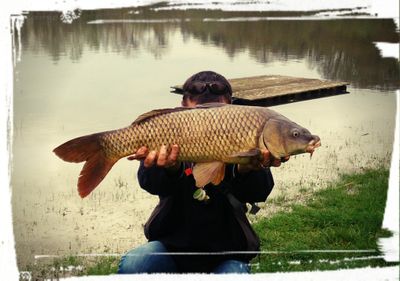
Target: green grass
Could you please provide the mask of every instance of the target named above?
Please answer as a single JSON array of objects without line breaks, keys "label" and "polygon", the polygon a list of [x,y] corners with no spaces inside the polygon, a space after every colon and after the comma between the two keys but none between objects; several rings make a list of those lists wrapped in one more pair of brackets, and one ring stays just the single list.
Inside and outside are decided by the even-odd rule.
[{"label": "green grass", "polygon": [[42,264],[37,263],[34,265],[28,266],[27,271],[31,272],[33,280],[53,279],[57,280],[61,278],[73,276],[98,275],[108,275],[117,273],[120,257],[113,256],[85,257],[68,256],[60,258],[55,258],[52,260]]},{"label": "green grass", "polygon": [[[260,238],[262,251],[275,251],[278,253],[262,254],[251,262],[258,266],[252,266],[252,272],[299,271],[362,267],[367,266],[381,266],[392,265],[379,258],[380,253],[377,243],[377,238],[390,236],[390,232],[381,229],[385,206],[389,175],[386,169],[381,169],[365,171],[361,174],[343,175],[340,180],[329,185],[329,187],[314,194],[311,200],[304,205],[295,204],[291,206],[291,212],[278,212],[270,218],[263,219],[253,225]],[[309,252],[298,252],[305,250],[372,250],[372,252],[357,253]]]},{"label": "green grass", "polygon": [[113,274],[117,273],[119,261],[120,261],[120,257],[101,257],[101,258],[91,265],[87,267],[83,273],[83,275],[106,275]]},{"label": "green grass", "polygon": [[[273,251],[273,253],[263,254],[253,260],[252,272],[302,271],[339,269],[372,266],[370,267],[396,265],[400,263],[388,263],[383,260],[377,245],[378,238],[391,236],[390,232],[381,228],[385,206],[388,183],[388,170],[383,169],[370,170],[361,174],[345,175],[338,181],[330,184],[326,189],[316,192],[305,205],[295,204],[290,206],[291,211],[282,211],[275,214],[271,217],[262,219],[253,225],[260,238],[262,251]],[[60,259],[56,259],[49,265],[35,266],[29,269],[35,278],[55,278],[71,276],[94,275],[107,275],[116,273],[120,257],[102,257],[84,258],[71,256]],[[313,252],[300,252],[305,250],[372,250],[372,252],[355,253]],[[277,198],[274,202],[279,205],[284,203],[286,197],[282,196]],[[72,266],[72,270],[65,270]]]}]

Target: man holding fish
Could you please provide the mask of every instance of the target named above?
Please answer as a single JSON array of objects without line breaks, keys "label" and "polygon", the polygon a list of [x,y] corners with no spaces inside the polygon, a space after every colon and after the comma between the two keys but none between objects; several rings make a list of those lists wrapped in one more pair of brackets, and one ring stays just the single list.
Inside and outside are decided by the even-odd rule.
[{"label": "man holding fish", "polygon": [[81,197],[86,197],[98,186],[116,162],[123,157],[141,160],[138,176],[140,186],[150,193],[159,196],[160,201],[145,225],[145,234],[150,242],[130,251],[122,257],[118,273],[187,272],[231,273],[249,273],[248,262],[259,252],[259,240],[245,216],[245,203],[264,202],[271,191],[274,183],[268,166],[278,166],[292,155],[308,152],[312,155],[315,149],[320,146],[320,139],[304,128],[278,113],[264,107],[231,105],[232,90],[230,84],[223,76],[209,70],[192,75],[183,86],[182,107],[155,110],[142,114],[129,126],[125,128],[83,136],[70,140],[54,149],[56,155],[67,162],[85,162],[78,180],[78,192]]},{"label": "man holding fish", "polygon": [[[138,176],[141,187],[149,192],[160,196],[160,202],[145,226],[145,233],[150,242],[129,252],[122,258],[119,268],[119,273],[184,272],[241,273],[249,273],[249,261],[255,254],[237,253],[230,254],[226,252],[259,251],[259,242],[245,215],[245,202],[265,201],[271,191],[274,184],[268,166],[280,166],[281,160],[272,157],[267,149],[262,149],[259,160],[246,164],[228,165],[225,169],[225,180],[216,186],[210,184],[202,188],[197,188],[192,173],[193,164],[178,162],[179,146],[174,144],[168,152],[167,146],[163,145],[158,152],[143,146],[132,156],[128,157],[129,160],[137,159],[141,160]],[[189,78],[184,85],[184,94],[181,106],[194,108],[199,104],[214,102],[230,104],[232,92],[229,82],[222,76],[210,71],[198,73]],[[201,201],[193,195],[197,191],[202,191],[205,195]],[[283,161],[287,161],[290,156],[286,156]]]}]

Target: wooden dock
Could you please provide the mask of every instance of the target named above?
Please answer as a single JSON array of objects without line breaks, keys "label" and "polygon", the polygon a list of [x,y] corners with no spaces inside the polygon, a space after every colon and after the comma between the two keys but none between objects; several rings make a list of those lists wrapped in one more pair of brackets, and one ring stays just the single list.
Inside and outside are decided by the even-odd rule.
[{"label": "wooden dock", "polygon": [[[335,95],[348,93],[346,90],[349,83],[344,82],[303,78],[275,75],[267,75],[263,76],[257,76],[233,79],[229,79],[233,90],[233,103],[238,104],[253,105],[270,106],[305,100],[318,98]],[[182,86],[174,86],[172,92],[175,93],[182,94]]]}]

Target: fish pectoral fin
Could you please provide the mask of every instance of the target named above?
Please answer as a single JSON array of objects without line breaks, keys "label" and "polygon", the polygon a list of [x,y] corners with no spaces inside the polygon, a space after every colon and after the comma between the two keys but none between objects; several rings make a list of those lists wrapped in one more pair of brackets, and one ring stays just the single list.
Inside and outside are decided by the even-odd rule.
[{"label": "fish pectoral fin", "polygon": [[247,157],[251,158],[255,157],[256,158],[261,156],[261,150],[257,148],[255,148],[247,151],[241,152],[236,153],[230,156],[230,157],[235,158]]},{"label": "fish pectoral fin", "polygon": [[229,156],[226,160],[227,162],[238,163],[246,164],[247,163],[254,162],[262,160],[262,154],[260,149],[256,148],[246,151],[235,153]]},{"label": "fish pectoral fin", "polygon": [[225,164],[222,162],[218,162],[223,164],[218,168],[218,170],[215,176],[211,181],[211,182],[213,185],[217,185],[221,183],[224,178],[225,174]]},{"label": "fish pectoral fin", "polygon": [[207,184],[211,182],[212,184],[217,185],[224,179],[225,173],[225,162],[215,161],[214,162],[198,163],[194,166],[193,171],[193,175],[195,179],[197,188],[198,187],[203,187]]}]

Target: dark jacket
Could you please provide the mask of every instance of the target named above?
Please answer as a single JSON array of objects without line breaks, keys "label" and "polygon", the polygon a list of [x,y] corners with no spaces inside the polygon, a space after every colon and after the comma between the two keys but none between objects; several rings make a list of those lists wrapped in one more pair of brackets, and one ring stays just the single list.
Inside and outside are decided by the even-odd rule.
[{"label": "dark jacket", "polygon": [[[243,175],[237,173],[235,165],[226,165],[225,179],[217,187],[210,184],[204,187],[210,199],[206,202],[193,199],[193,194],[197,188],[192,174],[191,173],[191,163],[183,163],[178,171],[170,174],[166,169],[155,166],[145,169],[142,162],[138,171],[138,179],[141,187],[152,194],[159,196],[160,201],[145,225],[145,235],[150,241],[157,240],[161,241],[170,252],[203,252],[199,255],[190,254],[173,256],[181,272],[210,272],[217,265],[224,260],[235,259],[247,262],[255,256],[254,251],[259,251],[259,239],[250,225],[245,214],[245,202],[264,202],[271,191],[274,184],[270,169],[256,170]],[[253,251],[249,254],[241,253],[228,254],[227,251]],[[214,254],[203,254],[208,251]]]}]

